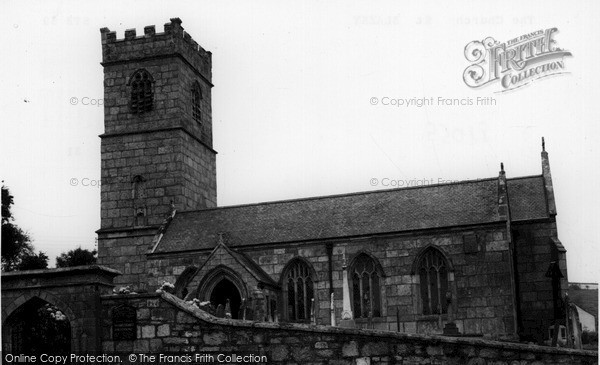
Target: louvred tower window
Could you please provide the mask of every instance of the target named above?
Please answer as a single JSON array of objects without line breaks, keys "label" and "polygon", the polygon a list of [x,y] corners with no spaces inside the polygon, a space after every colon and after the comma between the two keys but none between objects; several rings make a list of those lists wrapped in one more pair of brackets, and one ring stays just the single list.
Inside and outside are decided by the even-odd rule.
[{"label": "louvred tower window", "polygon": [[153,80],[151,75],[145,70],[137,70],[132,76],[130,80],[131,95],[130,102],[131,111],[138,114],[150,111],[153,109],[154,94],[153,91]]}]

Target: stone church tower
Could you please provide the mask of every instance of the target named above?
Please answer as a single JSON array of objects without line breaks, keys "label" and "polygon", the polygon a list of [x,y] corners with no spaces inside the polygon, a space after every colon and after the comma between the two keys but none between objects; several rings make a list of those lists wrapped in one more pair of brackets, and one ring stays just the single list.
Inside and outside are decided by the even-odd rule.
[{"label": "stone church tower", "polygon": [[154,25],[145,27],[143,35],[137,37],[135,29],[126,30],[124,39],[116,39],[116,33],[106,28],[101,29],[103,65],[104,69],[105,131],[101,136],[101,227],[99,231],[99,262],[121,271],[124,275],[116,279],[119,285],[143,286],[146,281],[145,255],[162,222],[169,216],[172,210],[192,210],[216,206],[216,152],[212,147],[211,76],[211,53],[204,50],[184,30],[178,17],[164,25],[164,33],[156,33]]}]

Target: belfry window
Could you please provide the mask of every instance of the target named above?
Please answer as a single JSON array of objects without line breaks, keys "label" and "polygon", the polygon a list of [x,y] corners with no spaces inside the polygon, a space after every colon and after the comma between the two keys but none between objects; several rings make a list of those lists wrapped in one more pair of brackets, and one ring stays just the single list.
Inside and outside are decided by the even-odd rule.
[{"label": "belfry window", "polygon": [[142,113],[150,111],[153,109],[153,102],[154,98],[153,91],[153,80],[151,75],[145,70],[138,70],[132,75],[129,83],[131,88],[130,108],[133,113]]},{"label": "belfry window", "polygon": [[381,317],[381,303],[380,282],[382,274],[377,263],[373,258],[366,254],[362,253],[354,260],[349,272],[351,276],[352,286],[353,310],[355,318],[360,318]]},{"label": "belfry window", "polygon": [[302,322],[310,320],[311,304],[314,293],[313,289],[314,285],[310,267],[304,262],[300,260],[294,260],[288,267],[284,274],[283,286],[284,290],[284,298],[286,309],[287,318],[289,321]]},{"label": "belfry window", "polygon": [[432,248],[428,248],[421,257],[418,267],[418,271],[420,280],[420,292],[422,307],[422,314],[427,315],[447,313],[447,309],[446,294],[448,290],[448,266],[444,257],[439,250]]},{"label": "belfry window", "polygon": [[192,99],[192,116],[195,121],[199,123],[203,122],[202,121],[201,116],[201,106],[202,94],[200,86],[196,81],[192,87],[191,95]]}]

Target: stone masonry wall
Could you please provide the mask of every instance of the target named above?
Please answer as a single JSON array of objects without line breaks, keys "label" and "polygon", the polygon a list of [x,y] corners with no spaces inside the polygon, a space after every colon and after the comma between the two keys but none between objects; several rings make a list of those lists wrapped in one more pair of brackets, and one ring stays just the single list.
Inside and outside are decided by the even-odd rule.
[{"label": "stone masonry wall", "polygon": [[[373,319],[372,328],[410,333],[440,333],[442,329],[438,325],[438,316],[421,316],[419,277],[411,272],[413,264],[419,252],[430,245],[439,248],[447,257],[454,270],[449,276],[449,289],[453,291],[455,320],[462,333],[498,335],[515,334],[508,245],[504,226],[458,231],[449,233],[413,234],[338,241],[333,244],[333,288],[335,295],[336,319],[341,319],[342,299],[342,265],[344,251],[349,263],[358,253],[365,252],[371,255],[381,264],[385,276],[381,283],[382,317]],[[244,252],[258,264],[275,282],[279,282],[285,265],[296,256],[304,257],[312,266],[316,273],[315,282],[315,304],[318,324],[330,324],[330,288],[326,242],[316,242],[311,244],[284,244],[274,247],[245,249],[232,247]],[[160,282],[161,275],[173,283],[176,279],[174,271],[182,272],[194,260],[198,260],[193,264],[199,267],[204,264],[204,257],[188,255],[179,257],[159,258],[149,257],[149,265],[152,269],[153,280]],[[194,290],[202,278],[199,274],[188,288],[189,293]],[[369,325],[366,319],[355,319],[358,326],[365,327]],[[252,278],[244,277],[245,271],[239,270],[243,280],[252,284]],[[397,328],[397,308],[400,314],[400,329]],[[248,286],[248,292],[252,292],[255,288]],[[465,239],[472,244],[468,248]],[[286,313],[281,307],[278,313]]]},{"label": "stone masonry wall", "polygon": [[161,284],[165,281],[175,284],[180,275],[188,268],[194,267],[198,268],[203,265],[206,261],[210,252],[206,252],[202,253],[187,253],[171,254],[166,257],[163,256],[159,258],[152,256],[148,256],[147,272],[147,276],[146,280],[150,291],[154,290],[159,288]]},{"label": "stone masonry wall", "polygon": [[[115,285],[119,287],[130,286],[136,291],[144,290],[148,289],[146,258],[146,254],[155,234],[155,229],[142,229],[132,230],[126,232],[104,233],[99,234],[98,251],[98,263],[117,270],[123,274],[114,279]],[[154,286],[152,290],[157,289]]]},{"label": "stone masonry wall", "polygon": [[522,315],[523,329],[522,335],[529,340],[540,343],[547,339],[546,335],[554,317],[553,289],[551,279],[545,276],[551,262],[558,260],[564,277],[561,284],[563,289],[567,289],[568,283],[565,256],[553,242],[552,237],[556,237],[556,224],[552,222],[529,224],[513,225],[513,234],[515,241],[520,298],[520,310]]},{"label": "stone masonry wall", "polygon": [[[160,225],[169,213],[173,202],[177,210],[190,210],[216,206],[216,171],[215,156],[205,147],[180,130],[175,131],[159,131],[145,134],[121,135],[102,139],[101,176],[102,180],[101,195],[101,220],[102,228],[132,227],[136,225]],[[141,176],[144,180],[141,186],[143,197],[134,197],[134,176]],[[145,219],[140,222],[136,221],[134,209],[136,205],[145,207]],[[203,150],[207,153],[198,153]]]},{"label": "stone masonry wall", "polygon": [[[597,364],[597,352],[554,348],[472,339],[394,333],[390,332],[295,324],[249,322],[215,318],[169,294],[163,293],[154,295],[104,296],[102,300],[103,310],[103,353],[142,354],[163,354],[189,356],[192,361],[200,359],[195,356],[205,356],[203,362],[210,362],[209,356],[213,356],[213,362],[217,362],[220,358],[234,354],[241,356],[254,355],[255,363],[286,364],[304,363],[309,364],[453,364],[460,365],[501,364],[512,365]],[[114,341],[112,337],[112,308],[125,303],[135,308],[137,315],[137,333],[135,341]]]}]

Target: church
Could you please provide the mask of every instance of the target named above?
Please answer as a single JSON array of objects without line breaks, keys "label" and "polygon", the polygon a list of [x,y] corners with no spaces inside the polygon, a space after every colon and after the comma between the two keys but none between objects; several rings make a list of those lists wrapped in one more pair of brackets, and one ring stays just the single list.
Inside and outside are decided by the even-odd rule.
[{"label": "church", "polygon": [[[216,148],[213,144],[212,87],[212,57],[183,28],[180,18],[172,18],[161,33],[148,25],[139,36],[135,29],[126,30],[123,39],[107,28],[100,29],[104,75],[104,132],[101,137],[101,221],[98,231],[98,265],[2,273],[2,360],[9,362],[57,353],[76,362],[79,356],[100,356],[100,360],[122,363],[154,362],[152,354],[178,356],[179,362],[366,365],[371,364],[564,364],[597,365],[597,351],[581,350],[577,315],[569,301],[565,249],[558,237],[555,200],[548,153],[542,138],[539,172],[520,177],[508,177],[501,162],[497,176],[466,181],[230,206],[217,206]],[[545,345],[560,344],[571,349]]]},{"label": "church", "polygon": [[105,130],[101,137],[101,226],[98,233],[99,264],[121,272],[114,284],[139,292],[153,292],[165,282],[172,283],[176,297],[226,306],[233,319],[246,316],[246,308],[253,308],[253,320],[331,325],[344,322],[356,327],[409,333],[438,334],[452,320],[461,334],[543,342],[554,319],[561,316],[562,298],[567,288],[566,251],[558,238],[554,194],[548,154],[542,144],[540,171],[528,176],[508,178],[502,166],[497,176],[470,181],[222,207],[217,206],[216,175],[217,146],[213,146],[211,53],[202,48],[183,28],[179,17],[165,24],[164,33],[157,33],[154,26],[145,27],[143,36],[127,29],[124,40],[105,27],[101,31],[104,76]]}]

